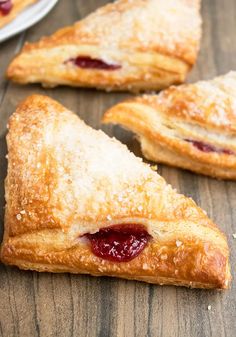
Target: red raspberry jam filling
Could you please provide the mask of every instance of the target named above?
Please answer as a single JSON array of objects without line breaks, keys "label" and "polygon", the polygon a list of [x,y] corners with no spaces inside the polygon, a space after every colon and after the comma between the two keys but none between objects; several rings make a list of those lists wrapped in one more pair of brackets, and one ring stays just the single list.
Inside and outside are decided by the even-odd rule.
[{"label": "red raspberry jam filling", "polygon": [[184,140],[188,142],[189,142],[199,150],[206,153],[211,152],[215,152],[221,154],[233,155],[234,153],[234,152],[228,149],[223,149],[214,147],[213,145],[207,144],[203,142],[194,140],[186,139]]},{"label": "red raspberry jam filling", "polygon": [[121,68],[121,66],[117,64],[115,64],[107,63],[99,59],[94,59],[88,56],[79,56],[79,57],[72,59],[68,60],[71,62],[74,62],[75,65],[81,68],[86,69],[93,69],[106,70],[113,71]]},{"label": "red raspberry jam filling", "polygon": [[90,240],[92,252],[97,256],[106,260],[117,262],[127,262],[133,259],[139,255],[144,249],[148,243],[151,237],[143,226],[134,224],[127,224],[122,225],[115,225],[111,227],[100,229],[98,233],[92,234],[84,234]]},{"label": "red raspberry jam filling", "polygon": [[9,14],[13,6],[12,1],[10,0],[0,0],[0,11],[3,16],[4,14],[4,16]]}]

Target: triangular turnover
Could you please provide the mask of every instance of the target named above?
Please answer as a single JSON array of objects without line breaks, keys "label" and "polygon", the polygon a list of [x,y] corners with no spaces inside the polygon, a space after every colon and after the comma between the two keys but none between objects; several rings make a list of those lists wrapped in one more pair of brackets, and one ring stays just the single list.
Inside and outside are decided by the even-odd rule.
[{"label": "triangular turnover", "polygon": [[19,54],[10,65],[7,72],[9,78],[20,83],[30,83],[39,82],[46,86],[65,85],[91,87],[109,90],[156,90],[169,86],[170,84],[183,82],[188,72],[196,61],[199,48],[201,33],[200,0],[118,0],[99,9],[82,20],[77,22],[73,26],[62,28],[51,36],[43,38],[38,43],[27,43]]},{"label": "triangular turnover", "polygon": [[125,146],[115,139],[109,137],[100,130],[95,130],[88,126],[74,114],[55,101],[47,97],[35,95],[28,98],[19,105],[9,122],[9,132],[7,136],[8,152],[8,170],[5,187],[6,192],[5,232],[1,252],[1,259],[4,263],[14,265],[24,269],[31,269],[39,271],[87,273],[94,275],[107,275],[162,284],[172,284],[206,288],[227,288],[230,279],[229,262],[229,253],[226,238],[200,208],[191,199],[179,194],[161,177],[139,158],[135,157]]},{"label": "triangular turnover", "polygon": [[236,180],[236,144],[235,140],[236,134],[236,71],[231,71],[227,74],[208,80],[203,80],[193,83],[170,87],[157,94],[147,94],[130,98],[113,106],[104,114],[103,123],[119,124],[135,133],[140,142],[142,152],[145,158],[157,163],[162,163],[221,179]]}]

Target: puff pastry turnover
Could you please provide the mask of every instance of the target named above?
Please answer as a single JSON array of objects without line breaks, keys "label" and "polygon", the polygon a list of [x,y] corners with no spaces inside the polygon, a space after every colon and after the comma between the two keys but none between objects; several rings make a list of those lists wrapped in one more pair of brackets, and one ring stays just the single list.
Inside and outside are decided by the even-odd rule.
[{"label": "puff pastry turnover", "polygon": [[206,175],[223,179],[236,179],[236,72],[231,72],[223,76],[218,77],[210,81],[201,81],[194,84],[181,85],[177,87],[173,86],[157,95],[146,95],[125,101],[111,108],[105,115],[103,121],[107,123],[118,123],[138,134],[143,154],[147,159],[186,169]]},{"label": "puff pastry turnover", "polygon": [[7,74],[10,79],[20,83],[26,83],[41,82],[44,86],[69,85],[73,86],[94,87],[109,90],[130,90],[134,91],[165,88],[171,84],[183,82],[187,73],[196,61],[201,33],[201,18],[199,12],[200,0],[118,0],[99,9],[84,19],[76,23],[72,26],[61,29],[51,36],[43,38],[37,43],[27,43],[20,53],[9,66]]},{"label": "puff pastry turnover", "polygon": [[101,131],[95,130],[84,124],[78,117],[50,98],[39,96],[31,96],[20,105],[9,121],[9,132],[7,136],[8,152],[8,172],[5,185],[6,192],[5,232],[1,252],[1,258],[4,263],[14,265],[24,269],[31,269],[39,271],[87,273],[94,275],[107,275],[155,283],[180,285],[205,288],[227,288],[230,278],[228,259],[229,253],[226,238],[205,214],[192,200],[177,193],[155,172],[139,158],[130,153],[126,147],[116,140],[110,138]]},{"label": "puff pastry turnover", "polygon": [[28,6],[38,1],[39,0],[0,0],[0,28],[1,28],[12,21],[18,14]]}]

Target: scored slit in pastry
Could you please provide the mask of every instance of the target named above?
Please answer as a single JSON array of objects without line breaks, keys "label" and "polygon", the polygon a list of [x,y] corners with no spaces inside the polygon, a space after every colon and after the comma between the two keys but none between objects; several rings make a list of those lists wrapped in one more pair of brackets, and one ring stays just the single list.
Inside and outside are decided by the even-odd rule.
[{"label": "scored slit in pastry", "polygon": [[74,114],[50,98],[36,95],[28,98],[20,105],[9,121],[9,132],[7,136],[8,152],[8,171],[5,184],[6,192],[5,230],[1,253],[1,259],[4,263],[31,270],[58,272],[87,273],[94,275],[108,275],[154,283],[182,285],[191,287],[212,288],[227,288],[230,280],[228,245],[225,236],[196,204],[191,199],[179,194],[146,164],[136,157],[120,142],[88,126]]},{"label": "scored slit in pastry", "polygon": [[16,18],[17,15],[23,10],[30,5],[38,1],[39,0],[0,0],[0,28],[4,27],[6,25]]},{"label": "scored slit in pastry", "polygon": [[157,95],[145,95],[122,102],[113,107],[105,114],[103,119],[104,123],[111,123],[120,124],[136,133],[140,141],[143,154],[149,160],[182,168],[206,175],[223,179],[236,179],[236,72],[229,72],[228,74],[216,78],[210,81],[201,81],[196,83],[170,87]]},{"label": "scored slit in pastry", "polygon": [[201,33],[200,0],[118,0],[99,9],[84,19],[77,22],[72,26],[61,29],[51,36],[42,38],[39,42],[26,44],[18,56],[13,60],[8,69],[7,74],[10,79],[20,83],[30,83],[41,82],[44,86],[52,87],[58,85],[67,85],[83,87],[94,87],[109,90],[141,90],[160,89],[174,83],[180,83],[184,81],[187,73],[195,63],[199,46]]}]

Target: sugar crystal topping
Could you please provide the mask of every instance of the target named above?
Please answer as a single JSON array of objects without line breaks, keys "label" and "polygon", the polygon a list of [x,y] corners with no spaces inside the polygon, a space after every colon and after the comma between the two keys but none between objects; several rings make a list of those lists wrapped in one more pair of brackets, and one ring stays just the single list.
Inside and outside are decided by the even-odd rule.
[{"label": "sugar crystal topping", "polygon": [[199,1],[195,0],[188,2],[185,0],[145,0],[119,0],[114,3],[99,9],[94,13],[90,15],[81,22],[78,23],[78,34],[83,36],[84,40],[96,40],[105,47],[113,48],[118,46],[141,49],[152,48],[155,50],[159,49],[184,58],[191,63],[192,58],[195,59],[198,48],[201,31],[201,21],[199,13]]},{"label": "sugar crystal topping", "polygon": [[186,122],[198,122],[211,125],[222,129],[226,128],[236,132],[236,72],[231,71],[227,74],[208,81],[202,81],[192,84],[187,84],[179,86],[173,86],[168,89],[163,91],[158,95],[144,95],[143,97],[146,102],[163,113],[180,119],[184,118]]},{"label": "sugar crystal topping", "polygon": [[[17,220],[27,221],[28,217],[37,215],[37,225],[47,226],[47,223],[53,224],[58,219],[69,227],[82,221],[91,221],[97,227],[100,221],[110,222],[117,217],[123,218],[127,217],[152,217],[153,213],[162,211],[163,197],[162,191],[166,185],[163,179],[139,158],[135,157],[127,148],[115,139],[109,137],[102,132],[93,129],[86,125],[73,114],[65,110],[58,112],[48,104],[47,113],[43,112],[33,103],[31,108],[24,114],[15,113],[11,119],[11,126],[9,136],[9,165],[13,179],[9,178],[9,187],[13,192],[18,188],[18,193],[21,197],[21,202],[16,216]],[[19,177],[21,182],[20,187],[16,186],[15,177]],[[168,193],[172,193],[170,188]]]}]

